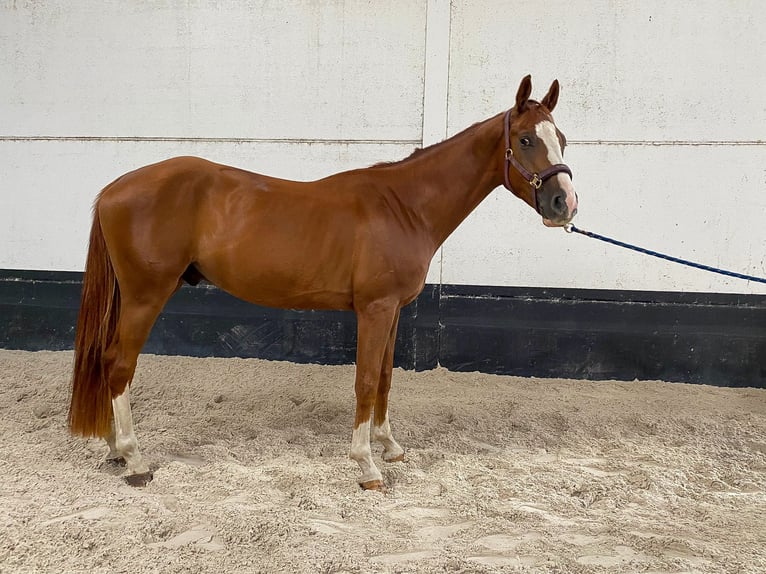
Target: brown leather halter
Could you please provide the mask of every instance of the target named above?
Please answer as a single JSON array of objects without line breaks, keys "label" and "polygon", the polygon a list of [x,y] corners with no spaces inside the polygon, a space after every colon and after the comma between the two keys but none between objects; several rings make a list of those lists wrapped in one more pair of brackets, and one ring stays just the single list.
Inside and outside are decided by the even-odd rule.
[{"label": "brown leather halter", "polygon": [[514,193],[510,183],[509,175],[510,167],[512,165],[533,188],[534,206],[535,210],[540,213],[538,201],[538,192],[544,182],[559,173],[567,173],[572,179],[572,173],[570,168],[564,164],[556,164],[549,167],[538,173],[533,173],[527,170],[515,157],[511,148],[510,135],[510,125],[512,108],[506,112],[504,119],[504,144],[506,149],[505,154],[504,185],[508,190]]}]

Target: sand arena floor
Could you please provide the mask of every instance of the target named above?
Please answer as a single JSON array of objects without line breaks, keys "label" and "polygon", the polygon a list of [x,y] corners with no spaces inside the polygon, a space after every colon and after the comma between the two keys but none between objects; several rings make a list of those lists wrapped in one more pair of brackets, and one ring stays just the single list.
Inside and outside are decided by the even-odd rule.
[{"label": "sand arena floor", "polygon": [[353,417],[353,366],[333,367],[248,360],[142,356],[133,387],[133,409],[140,446],[156,474],[148,488],[130,488],[104,460],[105,443],[70,437],[66,430],[71,353],[0,351],[0,572],[167,573],[438,573],[528,572],[537,573],[766,573],[766,390],[719,388],[657,382],[599,382],[518,378],[471,373],[395,371],[391,410],[394,434],[407,451],[406,462],[380,465],[390,489],[388,495],[361,491],[355,482],[358,467],[347,458]]}]

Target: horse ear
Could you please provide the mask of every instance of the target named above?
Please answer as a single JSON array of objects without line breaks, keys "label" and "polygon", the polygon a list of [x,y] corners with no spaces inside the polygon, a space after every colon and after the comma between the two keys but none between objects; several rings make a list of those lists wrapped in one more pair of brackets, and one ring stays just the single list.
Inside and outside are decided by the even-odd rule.
[{"label": "horse ear", "polygon": [[517,113],[521,113],[525,111],[529,97],[530,97],[532,89],[531,79],[531,75],[527,75],[522,79],[516,95],[516,107]]},{"label": "horse ear", "polygon": [[556,78],[551,85],[548,92],[541,102],[542,105],[546,107],[548,111],[552,112],[556,105],[558,100],[559,94],[559,83]]}]

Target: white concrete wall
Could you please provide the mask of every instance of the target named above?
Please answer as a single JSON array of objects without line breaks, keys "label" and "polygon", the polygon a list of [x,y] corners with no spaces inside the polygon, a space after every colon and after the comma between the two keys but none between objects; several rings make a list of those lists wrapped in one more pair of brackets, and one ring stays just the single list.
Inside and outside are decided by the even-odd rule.
[{"label": "white concrete wall", "polygon": [[[82,270],[92,199],[101,187],[127,170],[174,155],[193,154],[282,177],[308,179],[409,154],[413,147],[428,144],[511,106],[520,77],[531,72],[538,98],[557,77],[563,88],[555,118],[570,140],[565,157],[573,169],[582,207],[577,222],[581,227],[672,254],[758,276],[766,276],[766,55],[766,5],[756,0],[702,1],[688,3],[555,0],[534,4],[518,1],[480,0],[450,4],[444,0],[237,2],[163,0],[154,2],[63,1],[0,3],[0,268]],[[449,239],[428,273],[430,282],[618,289],[766,293],[766,287],[693,270],[543,227],[533,212],[499,188]]]},{"label": "white concrete wall", "polygon": [[[580,200],[578,226],[678,256],[766,278],[766,45],[766,4],[755,0],[676,2],[652,0],[642,2],[546,0],[528,11],[520,1],[517,9],[500,7],[509,3],[486,0],[459,4],[453,8],[450,60],[449,133],[513,102],[513,80],[532,71],[536,94],[542,97],[551,80],[558,77],[563,89],[554,117],[571,142],[564,157],[573,169]],[[516,201],[498,189],[444,246],[444,282],[663,290],[766,293],[766,286],[726,278],[653,259],[588,239],[545,229]]]}]

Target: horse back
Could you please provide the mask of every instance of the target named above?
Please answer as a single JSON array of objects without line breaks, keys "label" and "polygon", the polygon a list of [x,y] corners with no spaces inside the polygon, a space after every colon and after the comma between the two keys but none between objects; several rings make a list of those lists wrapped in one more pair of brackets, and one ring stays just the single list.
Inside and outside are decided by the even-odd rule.
[{"label": "horse back", "polygon": [[[352,309],[361,286],[366,296],[374,299],[376,290],[391,292],[391,282],[401,283],[395,268],[407,260],[407,255],[390,253],[391,235],[401,236],[391,204],[362,169],[311,183],[278,179],[192,157],[179,157],[142,168],[123,176],[105,189],[97,203],[107,243],[119,246],[117,266],[125,259],[125,267],[135,271],[150,261],[152,273],[163,272],[180,277],[193,272],[236,296],[254,303],[275,307]],[[427,261],[418,267],[418,275],[427,271]],[[413,291],[412,285],[399,290]]]}]

